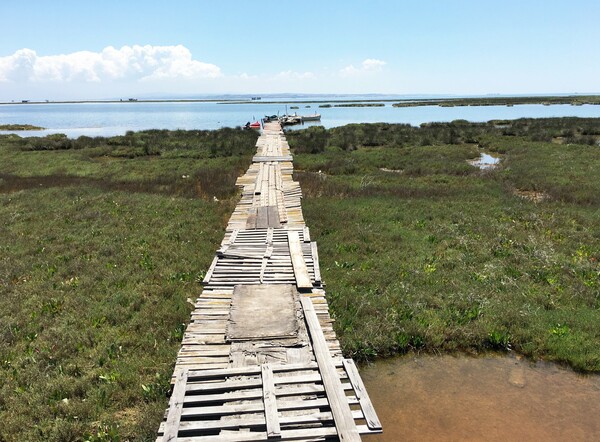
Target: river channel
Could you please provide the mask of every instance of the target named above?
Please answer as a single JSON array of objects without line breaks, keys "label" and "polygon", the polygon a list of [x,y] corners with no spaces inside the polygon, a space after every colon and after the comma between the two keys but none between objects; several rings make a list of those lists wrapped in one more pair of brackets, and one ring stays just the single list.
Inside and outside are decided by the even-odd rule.
[{"label": "river channel", "polygon": [[600,375],[581,375],[552,363],[540,362],[535,363],[514,355],[504,356],[492,355],[476,358],[464,356],[433,356],[411,355],[388,360],[381,360],[361,368],[362,378],[384,428],[384,434],[365,437],[368,442],[402,441],[600,441]]}]

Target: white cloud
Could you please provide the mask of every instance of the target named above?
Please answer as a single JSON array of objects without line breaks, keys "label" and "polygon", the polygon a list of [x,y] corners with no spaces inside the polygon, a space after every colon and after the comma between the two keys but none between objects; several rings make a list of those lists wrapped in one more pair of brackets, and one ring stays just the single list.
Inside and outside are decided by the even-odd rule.
[{"label": "white cloud", "polygon": [[353,65],[350,65],[340,70],[340,74],[344,77],[354,76],[369,72],[376,72],[381,71],[386,64],[386,62],[382,60],[374,59],[365,59],[358,68]]},{"label": "white cloud", "polygon": [[386,64],[386,62],[381,60],[375,59],[365,59],[362,63],[362,69],[366,71],[378,71],[382,69]]},{"label": "white cloud", "polygon": [[190,51],[182,45],[172,46],[133,45],[117,49],[111,46],[107,47],[100,52],[83,51],[66,54],[46,56],[39,56],[32,49],[22,49],[9,56],[0,57],[0,81],[9,82],[101,82],[120,79],[146,81],[151,80],[216,78],[222,75],[219,66],[194,60]]}]

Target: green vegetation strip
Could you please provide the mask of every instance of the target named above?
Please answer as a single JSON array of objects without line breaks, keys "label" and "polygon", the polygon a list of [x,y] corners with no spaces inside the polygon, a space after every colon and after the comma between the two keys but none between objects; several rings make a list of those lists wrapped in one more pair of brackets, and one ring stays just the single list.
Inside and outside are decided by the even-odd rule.
[{"label": "green vegetation strip", "polygon": [[[218,104],[276,104],[280,105],[287,104],[304,104],[321,103],[320,107],[333,107],[335,103],[348,104],[348,107],[361,107],[360,104],[367,104],[371,103],[375,106],[381,106],[384,102],[392,103],[396,107],[433,106],[431,105],[448,106],[480,106],[503,105],[542,104],[546,105],[557,104],[569,104],[573,105],[594,104],[600,104],[600,95],[566,95],[562,96],[529,96],[507,97],[480,97],[405,99],[392,98],[354,99],[330,99],[322,98],[312,99],[295,98],[285,101],[259,100],[233,100],[221,102]],[[336,107],[347,107],[345,106],[335,106]]]},{"label": "green vegetation strip", "polygon": [[395,107],[409,107],[437,105],[443,107],[466,106],[493,106],[504,105],[508,106],[530,104],[556,105],[558,104],[579,105],[590,104],[595,105],[600,104],[600,96],[593,95],[591,96],[576,95],[572,96],[563,96],[503,97],[465,98],[434,99],[412,100],[403,100],[392,105]]},{"label": "green vegetation strip", "polygon": [[383,107],[386,105],[383,103],[345,103],[341,104],[337,104],[333,107]]},{"label": "green vegetation strip", "polygon": [[[317,127],[287,133],[295,154],[295,167],[304,192],[303,211],[320,248],[321,266],[338,334],[346,355],[364,359],[414,350],[478,352],[511,348],[527,355],[561,361],[581,371],[600,371],[600,237],[598,225],[600,201],[600,119],[548,119],[422,125],[353,125],[327,130]],[[256,132],[225,129],[217,131],[149,131],[108,138],[89,138],[0,136],[0,388],[0,440],[152,440],[167,404],[169,381],[184,329],[201,280],[223,235],[224,226],[238,200],[234,181],[246,169],[255,150]],[[484,151],[502,158],[498,169],[484,172],[466,163]]]},{"label": "green vegetation strip", "polygon": [[3,124],[5,125],[0,125],[0,130],[5,131],[23,131],[34,130],[32,131],[39,130],[44,130],[44,128],[42,127],[26,124]]}]

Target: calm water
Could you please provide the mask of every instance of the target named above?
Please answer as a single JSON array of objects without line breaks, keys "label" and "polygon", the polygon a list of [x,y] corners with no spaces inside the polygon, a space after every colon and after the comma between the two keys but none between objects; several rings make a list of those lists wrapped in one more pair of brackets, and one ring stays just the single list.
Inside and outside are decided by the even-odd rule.
[{"label": "calm water", "polygon": [[534,363],[515,357],[488,356],[481,358],[442,356],[413,356],[381,361],[361,369],[361,375],[383,426],[384,434],[364,438],[368,442],[426,441],[600,441],[600,375],[583,376],[553,364],[540,362]]},{"label": "calm water", "polygon": [[479,159],[472,160],[468,160],[468,164],[469,163],[483,170],[495,168],[500,162],[500,158],[495,157],[486,153],[481,153]]},{"label": "calm water", "polygon": [[[83,135],[94,136],[107,136],[124,134],[127,130],[160,129],[214,129],[244,125],[248,121],[254,121],[265,115],[284,114],[286,110],[286,102],[274,104],[252,103],[245,104],[197,103],[125,103],[30,104],[0,105],[0,124],[31,124],[47,128],[44,132],[18,133],[25,136],[64,133],[71,137]],[[600,106],[590,105],[577,106],[559,105],[481,106],[447,107],[429,106],[402,108],[393,108],[389,102],[384,107],[318,108],[321,103],[295,104],[287,102],[288,112],[308,115],[316,111],[322,114],[321,126],[334,127],[352,123],[369,122],[405,123],[413,125],[435,121],[443,122],[458,119],[480,122],[495,119],[506,119],[572,116],[585,117],[600,117]],[[290,109],[290,105],[297,105],[299,109]]]}]

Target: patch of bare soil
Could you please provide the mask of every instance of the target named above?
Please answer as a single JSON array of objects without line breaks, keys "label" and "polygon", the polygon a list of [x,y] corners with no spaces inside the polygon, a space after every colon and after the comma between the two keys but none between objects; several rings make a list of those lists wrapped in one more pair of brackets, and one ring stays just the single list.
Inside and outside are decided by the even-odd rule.
[{"label": "patch of bare soil", "polygon": [[528,190],[514,189],[513,193],[517,196],[538,203],[543,201],[549,198],[549,197],[546,193],[538,191]]},{"label": "patch of bare soil", "polygon": [[399,174],[403,173],[403,170],[399,169],[392,169],[384,168],[380,168],[379,170],[384,172],[395,173],[399,173]]}]

